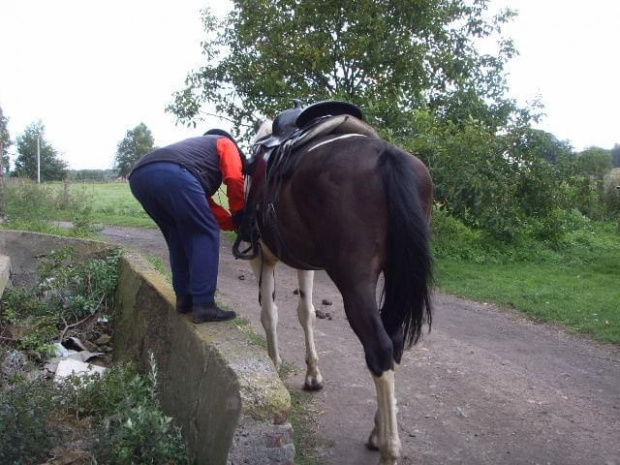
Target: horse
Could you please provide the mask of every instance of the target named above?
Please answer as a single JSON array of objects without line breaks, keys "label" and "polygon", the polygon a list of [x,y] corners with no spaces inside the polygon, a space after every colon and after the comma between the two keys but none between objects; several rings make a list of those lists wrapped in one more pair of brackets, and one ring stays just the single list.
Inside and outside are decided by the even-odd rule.
[{"label": "horse", "polygon": [[[354,130],[337,131],[320,129],[335,118],[331,115],[315,127],[314,135],[297,143],[290,143],[290,132],[299,132],[300,122],[314,117],[316,106],[302,110],[296,103],[296,109],[283,111],[273,123],[265,122],[260,126],[254,141],[254,154],[247,167],[248,192],[246,220],[254,234],[247,233],[245,240],[254,244],[251,265],[259,283],[259,298],[262,324],[266,333],[268,353],[277,370],[281,363],[277,337],[278,318],[274,289],[274,268],[279,260],[298,270],[299,290],[298,318],[305,335],[307,368],[304,389],[317,390],[323,387],[314,337],[315,309],[312,303],[313,270],[324,269],[343,297],[345,312],[351,327],[363,346],[366,364],[374,382],[377,395],[377,409],[366,447],[380,452],[380,465],[395,465],[401,454],[395,394],[395,372],[405,349],[418,341],[424,322],[431,326],[432,260],[429,244],[429,221],[433,198],[433,185],[429,171],[418,158],[379,138],[374,130],[359,120],[360,113],[345,111],[344,121]],[[377,296],[380,275],[384,278],[380,308]],[[274,139],[270,132],[277,133],[275,151],[267,149]],[[280,167],[266,156],[280,159]]]}]

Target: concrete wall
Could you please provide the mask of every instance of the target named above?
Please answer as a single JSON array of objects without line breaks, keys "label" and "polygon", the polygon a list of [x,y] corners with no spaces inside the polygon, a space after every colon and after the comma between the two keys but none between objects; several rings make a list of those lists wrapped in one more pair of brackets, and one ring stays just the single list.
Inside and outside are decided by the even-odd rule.
[{"label": "concrete wall", "polygon": [[[176,314],[174,307],[174,294],[169,283],[138,254],[126,252],[121,260],[114,337],[115,356],[120,360],[136,361],[144,371],[149,368],[149,354],[153,353],[157,361],[159,388],[163,409],[182,427],[190,449],[200,465],[290,465],[294,463],[293,431],[288,419],[291,407],[289,394],[277,375],[264,349],[252,344],[244,332],[232,322],[193,325],[188,318]],[[53,251],[69,245],[78,260],[109,252],[114,246],[100,242],[16,231],[0,231],[0,254],[10,258],[12,270],[11,281],[15,286],[35,282],[38,262]]]},{"label": "concrete wall", "polygon": [[138,360],[142,369],[148,369],[150,352],[154,354],[159,372],[159,390],[164,410],[182,426],[188,445],[201,465],[242,465],[294,464],[293,431],[288,419],[290,412],[290,396],[277,374],[264,349],[251,343],[245,333],[232,322],[192,324],[188,317],[177,315],[174,306],[175,297],[170,285],[139,255],[127,252],[121,261],[121,271],[118,290],[118,306],[122,310],[115,324],[114,345],[116,355],[121,359]]},{"label": "concrete wall", "polygon": [[0,230],[0,255],[9,256],[11,264],[11,283],[16,286],[27,286],[37,284],[37,270],[39,263],[53,252],[61,249],[66,246],[71,247],[75,260],[81,261],[90,257],[104,255],[117,247],[103,242],[63,237],[53,235],[7,230]]},{"label": "concrete wall", "polygon": [[10,257],[4,255],[0,255],[0,297],[2,297],[4,290],[9,283],[10,273],[11,266]]}]

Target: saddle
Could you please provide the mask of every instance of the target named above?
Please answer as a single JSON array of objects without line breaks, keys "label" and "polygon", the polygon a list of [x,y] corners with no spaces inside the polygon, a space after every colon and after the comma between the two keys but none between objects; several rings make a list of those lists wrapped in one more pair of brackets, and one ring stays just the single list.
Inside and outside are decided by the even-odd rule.
[{"label": "saddle", "polygon": [[239,237],[250,242],[250,255],[239,251],[239,243],[235,243],[233,254],[238,258],[254,258],[258,252],[257,243],[261,235],[260,231],[267,232],[274,240],[275,244],[269,244],[273,252],[286,263],[298,269],[318,269],[311,264],[304,263],[294,257],[287,248],[281,237],[277,219],[277,200],[282,183],[291,176],[302,157],[311,150],[300,150],[304,147],[308,147],[313,141],[330,136],[338,137],[347,135],[378,138],[377,132],[363,120],[363,115],[360,109],[354,105],[345,102],[329,101],[319,102],[302,110],[299,101],[295,101],[295,107],[279,114],[274,120],[272,127],[273,134],[255,142],[253,149],[253,156],[247,172],[252,181],[246,200],[246,213]]}]

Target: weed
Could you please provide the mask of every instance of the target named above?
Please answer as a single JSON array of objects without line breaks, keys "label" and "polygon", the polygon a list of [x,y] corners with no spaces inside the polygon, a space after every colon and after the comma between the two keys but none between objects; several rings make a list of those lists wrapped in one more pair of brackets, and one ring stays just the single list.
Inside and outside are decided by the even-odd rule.
[{"label": "weed", "polygon": [[172,276],[171,271],[162,258],[154,254],[146,252],[143,252],[143,254],[147,260],[158,272],[164,276],[164,277],[169,283],[172,282]]},{"label": "weed", "polygon": [[[104,435],[96,454],[97,462],[124,465],[130,465],[136,463],[172,463],[181,465],[194,463],[187,455],[180,429],[174,426],[171,418],[164,415],[156,395],[157,377],[157,367],[151,354],[150,372],[147,377],[133,377],[128,380],[129,391],[124,391],[117,390],[118,394],[125,393],[125,398],[122,403],[123,409],[118,411],[123,420],[113,423],[104,424]],[[114,386],[118,387],[125,384],[116,382]]]},{"label": "weed", "polygon": [[118,276],[118,262],[121,253],[120,249],[103,258],[94,258],[84,263],[74,263],[71,248],[64,248],[50,254],[46,261],[42,262],[39,271],[42,279],[39,284],[30,288],[12,288],[6,290],[0,302],[0,328],[2,333],[7,332],[12,340],[18,348],[36,353],[43,357],[50,353],[50,344],[56,340],[64,337],[69,329],[78,327],[81,323],[110,307],[116,287]]},{"label": "weed", "polygon": [[55,388],[50,381],[28,381],[21,379],[13,379],[13,386],[9,389],[0,389],[0,463],[11,464],[41,463],[48,457],[48,453],[59,434],[58,429],[51,424],[50,419],[54,408]]},{"label": "weed", "polygon": [[320,449],[329,445],[327,441],[319,435],[318,430],[317,415],[315,405],[316,401],[314,396],[310,393],[298,390],[294,388],[289,388],[292,407],[291,422],[295,435],[295,463],[298,465],[318,465],[321,463],[319,453]]},{"label": "weed", "polygon": [[243,332],[245,333],[251,343],[265,349],[267,348],[267,342],[264,336],[257,333],[253,328],[251,324],[250,320],[243,316],[239,316],[233,320],[234,324]]}]

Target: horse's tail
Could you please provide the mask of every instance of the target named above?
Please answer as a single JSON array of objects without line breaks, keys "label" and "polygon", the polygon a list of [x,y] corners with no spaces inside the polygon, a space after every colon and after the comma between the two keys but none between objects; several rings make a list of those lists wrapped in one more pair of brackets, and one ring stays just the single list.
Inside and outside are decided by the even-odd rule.
[{"label": "horse's tail", "polygon": [[[389,145],[380,156],[378,164],[383,180],[388,206],[387,258],[384,272],[385,283],[381,313],[383,324],[389,334],[396,334],[402,328],[405,343],[408,348],[417,342],[420,336],[422,325],[426,319],[430,330],[432,319],[431,294],[433,278],[432,270],[433,264],[429,244],[429,226],[418,190],[418,184],[422,181],[407,158],[412,156]],[[395,347],[394,359],[399,363],[402,353],[402,347]]]}]

